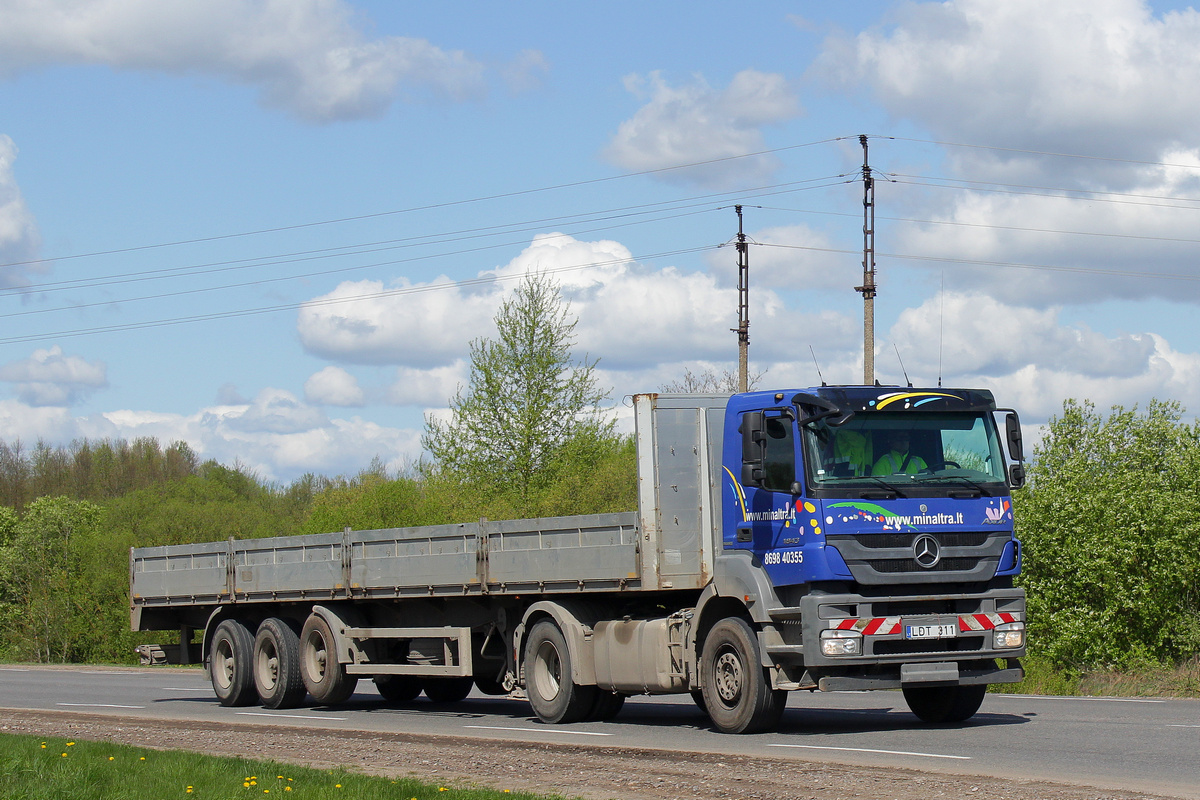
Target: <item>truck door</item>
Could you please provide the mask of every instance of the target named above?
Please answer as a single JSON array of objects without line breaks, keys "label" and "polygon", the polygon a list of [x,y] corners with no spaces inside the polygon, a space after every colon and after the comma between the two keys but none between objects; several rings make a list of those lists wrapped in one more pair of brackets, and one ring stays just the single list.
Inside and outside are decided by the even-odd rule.
[{"label": "truck door", "polygon": [[736,540],[730,545],[763,554],[783,546],[799,546],[799,534],[795,528],[797,522],[793,489],[797,479],[797,442],[794,419],[784,410],[747,413],[743,421],[743,473],[739,488],[740,520],[736,526]]}]

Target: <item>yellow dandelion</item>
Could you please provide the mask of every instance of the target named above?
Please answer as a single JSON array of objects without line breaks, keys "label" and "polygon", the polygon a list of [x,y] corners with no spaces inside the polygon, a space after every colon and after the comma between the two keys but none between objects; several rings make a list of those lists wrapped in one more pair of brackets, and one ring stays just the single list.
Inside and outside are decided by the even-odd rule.
[{"label": "yellow dandelion", "polygon": [[248,781],[244,781],[243,785],[245,789],[250,787],[250,783]]},{"label": "yellow dandelion", "polygon": [[115,759],[115,757],[111,756],[107,759],[110,761],[114,761]]},{"label": "yellow dandelion", "polygon": [[46,743],[42,743],[41,745],[41,749],[45,749],[47,748],[47,744]]},{"label": "yellow dandelion", "polygon": [[144,757],[140,757],[140,761],[146,761],[146,757],[142,756]]},{"label": "yellow dandelion", "polygon": [[335,788],[342,788],[342,786],[340,783],[335,785]]},{"label": "yellow dandelion", "polygon": [[73,742],[67,742],[67,746],[70,747],[70,746],[74,746],[75,742],[71,741]]},{"label": "yellow dandelion", "polygon": [[64,752],[60,755],[63,757],[67,757],[67,752]]},{"label": "yellow dandelion", "polygon": [[285,792],[289,792],[292,791],[292,787],[290,786],[285,786],[284,790]]}]

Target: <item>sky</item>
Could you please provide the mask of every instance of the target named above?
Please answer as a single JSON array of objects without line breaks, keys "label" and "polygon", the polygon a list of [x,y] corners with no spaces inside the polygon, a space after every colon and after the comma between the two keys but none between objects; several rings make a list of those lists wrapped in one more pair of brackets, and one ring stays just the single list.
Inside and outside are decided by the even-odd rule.
[{"label": "sky", "polygon": [[0,0],[0,441],[24,446],[152,436],[284,485],[306,473],[352,476],[376,459],[397,471],[421,458],[421,431],[468,379],[470,341],[493,334],[493,314],[531,270],[554,277],[577,320],[575,354],[594,360],[616,416],[629,427],[629,397],[707,370],[737,367],[737,204],[749,242],[751,365],[763,390],[863,381],[863,146],[875,181],[875,376],[883,383],[991,388],[1000,404],[1018,409],[1030,439],[1070,400],[1143,408],[1153,399],[1178,401],[1192,420],[1200,401],[1200,14],[1185,4],[1116,0],[892,2],[654,2],[399,3],[380,0]]}]

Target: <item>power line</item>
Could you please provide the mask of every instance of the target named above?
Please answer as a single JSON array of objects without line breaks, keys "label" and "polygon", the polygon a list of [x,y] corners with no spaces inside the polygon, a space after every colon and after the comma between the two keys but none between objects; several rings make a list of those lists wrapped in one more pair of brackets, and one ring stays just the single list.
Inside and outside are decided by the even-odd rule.
[{"label": "power line", "polygon": [[[400,288],[362,295],[288,303],[244,309],[165,318],[157,320],[80,328],[0,338],[0,345],[26,343],[53,337],[60,338],[156,328],[199,322],[259,315],[296,310],[302,307],[317,307],[414,294],[447,289],[490,284],[519,279],[522,275],[502,276],[492,275],[486,277]],[[618,259],[545,269],[545,274],[559,274],[636,261],[646,261],[686,254],[716,250],[718,246],[710,245]]]},{"label": "power line", "polygon": [[689,169],[804,148],[837,141],[838,137],[758,151],[603,177],[463,199],[340,218],[182,240],[60,256],[4,263],[0,268],[36,264],[48,261],[62,261],[203,243],[318,227],[459,206],[604,183],[644,176]]}]

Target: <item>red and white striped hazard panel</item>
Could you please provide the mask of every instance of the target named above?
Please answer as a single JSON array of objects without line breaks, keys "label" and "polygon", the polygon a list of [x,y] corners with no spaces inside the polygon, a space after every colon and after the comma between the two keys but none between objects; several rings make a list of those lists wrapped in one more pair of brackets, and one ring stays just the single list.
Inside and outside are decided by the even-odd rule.
[{"label": "red and white striped hazard panel", "polygon": [[[885,617],[883,618],[849,618],[831,622],[830,627],[837,630],[854,630],[866,635],[893,635],[901,633],[902,617]],[[990,630],[1003,623],[1020,621],[1020,615],[1009,613],[982,613],[978,614],[960,615],[957,619],[960,632],[985,631]]]}]

